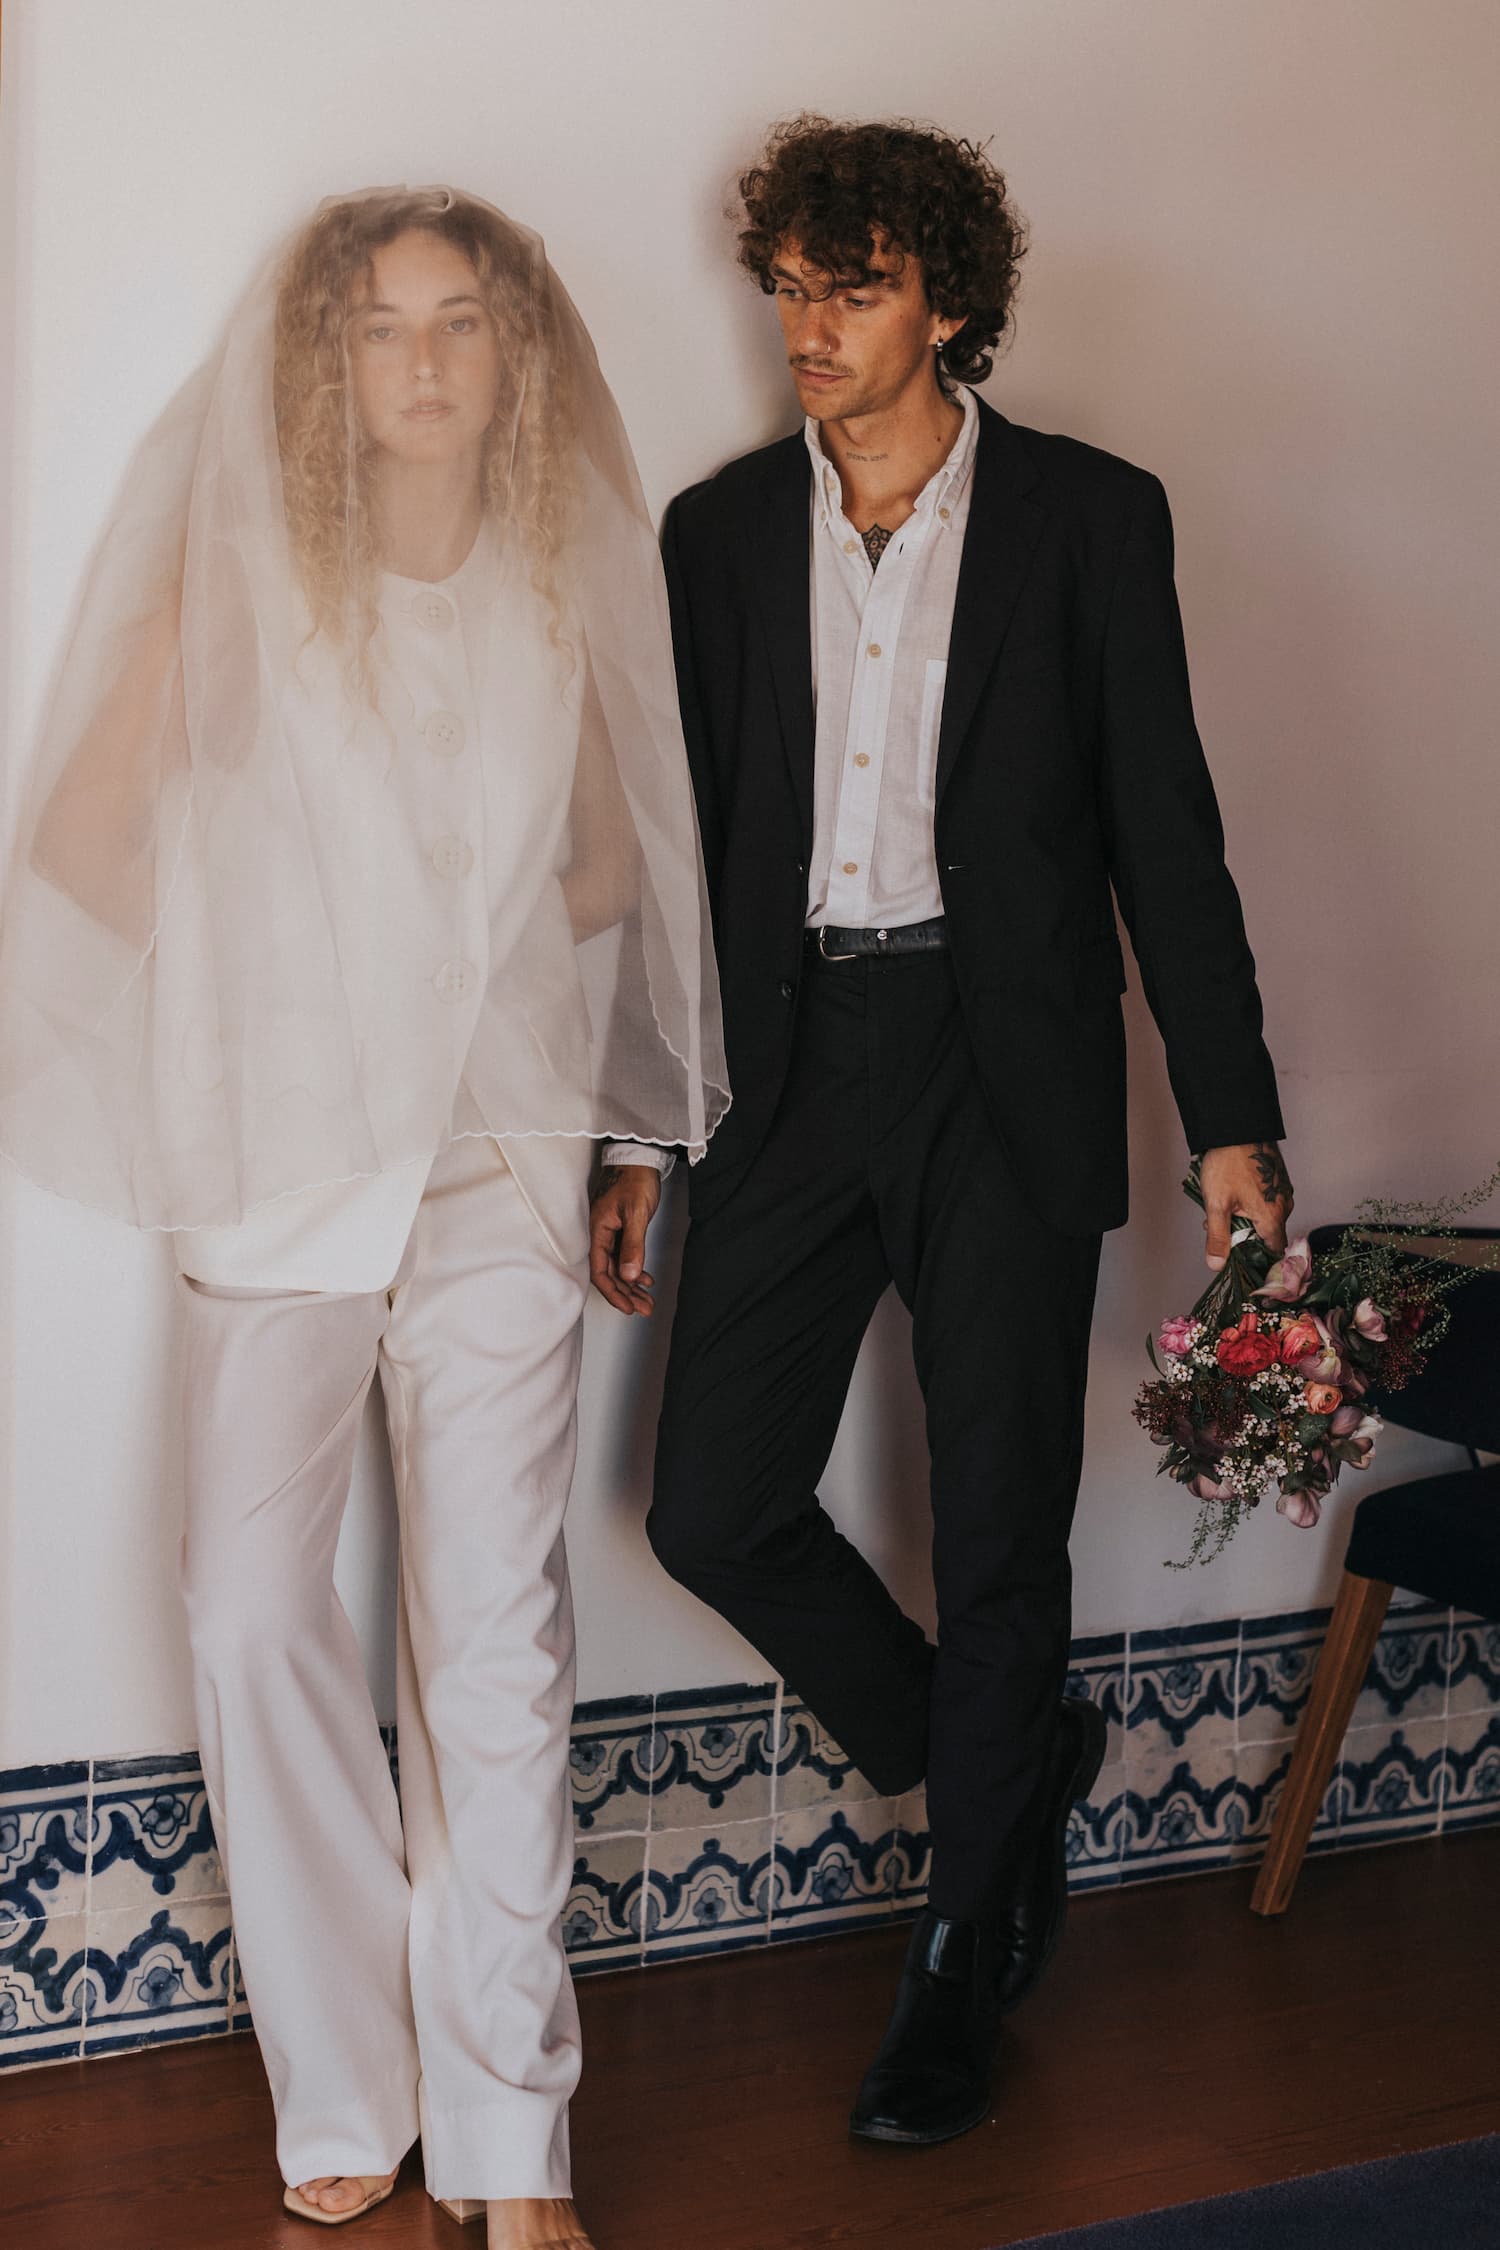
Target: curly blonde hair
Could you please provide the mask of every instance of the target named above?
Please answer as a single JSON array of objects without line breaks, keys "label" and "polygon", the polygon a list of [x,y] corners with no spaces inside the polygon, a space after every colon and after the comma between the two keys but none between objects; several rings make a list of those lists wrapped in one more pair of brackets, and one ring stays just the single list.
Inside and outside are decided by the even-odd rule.
[{"label": "curly blonde hair", "polygon": [[375,628],[375,530],[370,503],[374,452],[354,414],[347,348],[348,327],[375,251],[411,229],[427,230],[454,245],[472,264],[502,347],[502,388],[484,457],[485,503],[520,539],[533,584],[552,606],[554,638],[561,620],[556,568],[573,503],[574,405],[540,246],[484,203],[448,188],[381,190],[324,202],[292,245],[280,275],[275,316],[274,404],[289,538],[316,632],[363,653]]}]

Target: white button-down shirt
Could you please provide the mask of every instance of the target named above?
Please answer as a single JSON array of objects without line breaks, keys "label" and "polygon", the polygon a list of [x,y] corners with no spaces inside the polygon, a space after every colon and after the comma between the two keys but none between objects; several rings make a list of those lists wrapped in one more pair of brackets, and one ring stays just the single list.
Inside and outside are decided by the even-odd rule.
[{"label": "white button-down shirt", "polygon": [[955,596],[972,488],[979,411],[968,387],[959,386],[964,422],[947,459],[917,497],[914,509],[874,565],[845,513],[839,473],[821,448],[818,424],[809,417],[804,433],[813,468],[810,572],[816,725],[814,832],[807,915],[808,926],[895,927],[943,914],[933,833],[938,742]]},{"label": "white button-down shirt", "polygon": [[[971,390],[959,387],[963,425],[947,459],[919,494],[912,515],[889,542],[876,569],[843,509],[842,481],[821,447],[817,422],[808,417],[804,432],[813,468],[810,587],[816,712],[815,821],[807,926],[894,927],[935,918],[943,912],[933,833],[937,750],[955,595],[971,494],[979,415]],[[602,1151],[605,1164],[648,1164],[667,1172],[675,1160],[666,1152],[633,1144],[611,1144]]]}]

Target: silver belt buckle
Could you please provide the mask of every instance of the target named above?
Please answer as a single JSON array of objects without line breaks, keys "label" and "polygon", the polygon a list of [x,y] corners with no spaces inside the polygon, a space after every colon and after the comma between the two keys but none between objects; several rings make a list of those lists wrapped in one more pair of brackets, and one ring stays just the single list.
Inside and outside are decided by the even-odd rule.
[{"label": "silver belt buckle", "polygon": [[833,962],[850,960],[859,957],[854,953],[831,953],[827,946],[828,926],[824,925],[819,929],[818,947],[821,955],[827,961]]}]

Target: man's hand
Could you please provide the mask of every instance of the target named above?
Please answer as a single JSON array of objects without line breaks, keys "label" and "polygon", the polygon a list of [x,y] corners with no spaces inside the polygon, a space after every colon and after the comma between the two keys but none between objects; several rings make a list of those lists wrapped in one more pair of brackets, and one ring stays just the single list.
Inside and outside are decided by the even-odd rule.
[{"label": "man's hand", "polygon": [[661,1176],[652,1166],[634,1165],[605,1169],[590,1210],[590,1270],[593,1283],[605,1300],[622,1313],[652,1315],[654,1278],[644,1270],[645,1235],[661,1199]]},{"label": "man's hand", "polygon": [[1241,1214],[1250,1220],[1265,1246],[1279,1257],[1286,1245],[1286,1223],[1293,1206],[1292,1186],[1278,1143],[1266,1141],[1210,1149],[1202,1157],[1200,1177],[1205,1209],[1206,1261],[1212,1271],[1221,1270],[1227,1258],[1235,1216]]}]

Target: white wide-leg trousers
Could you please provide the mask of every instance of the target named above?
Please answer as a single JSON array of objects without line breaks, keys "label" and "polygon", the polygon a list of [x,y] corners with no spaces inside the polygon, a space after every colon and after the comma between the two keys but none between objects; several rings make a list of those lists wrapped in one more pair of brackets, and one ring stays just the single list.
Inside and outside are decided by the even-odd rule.
[{"label": "white wide-leg trousers", "polygon": [[[278,2162],[286,2181],[391,2170],[421,2130],[429,2191],[443,2197],[553,2197],[570,2193],[566,2110],[580,2062],[577,2014],[559,1927],[572,1867],[567,1758],[574,1675],[573,1628],[561,1526],[575,1460],[577,1383],[588,1266],[560,1264],[493,1141],[458,1141],[434,1165],[396,1283],[374,1294],[231,1292],[188,1281],[186,1372],[187,1510],[183,1565],[203,1769],[230,1890],[238,1955],[275,2102]],[[333,1587],[333,1563],[363,1405],[377,1365],[382,1374],[400,1514],[399,1740],[402,1819],[354,1633]]]}]

